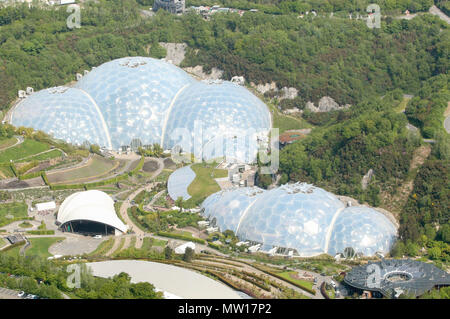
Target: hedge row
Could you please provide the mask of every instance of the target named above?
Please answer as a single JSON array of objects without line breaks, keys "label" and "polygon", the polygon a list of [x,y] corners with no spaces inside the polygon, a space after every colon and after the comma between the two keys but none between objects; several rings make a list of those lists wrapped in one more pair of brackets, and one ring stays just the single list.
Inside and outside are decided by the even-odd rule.
[{"label": "hedge row", "polygon": [[0,221],[0,227],[2,227],[17,221],[26,220],[34,220],[34,217],[17,217],[15,218],[14,218],[2,221],[1,223]]},{"label": "hedge row", "polygon": [[55,231],[53,230],[31,230],[33,231],[28,231],[25,233],[32,235],[54,235],[55,233]]},{"label": "hedge row", "polygon": [[14,164],[12,163],[10,163],[10,167],[16,177],[18,177],[20,175],[17,171]]},{"label": "hedge row", "polygon": [[0,251],[4,252],[14,248],[20,246],[24,245],[25,241],[20,241],[22,242],[18,242],[14,244],[10,245],[6,247],[2,250]]},{"label": "hedge row", "polygon": [[144,162],[145,158],[142,156],[138,165],[131,171],[106,180],[90,183],[74,184],[70,184],[54,185],[50,184],[44,179],[47,185],[49,185],[52,190],[75,189],[83,189],[87,190],[101,186],[112,184],[114,184],[131,176],[132,176],[142,169]]},{"label": "hedge row", "polygon": [[208,246],[215,249],[220,250],[221,246],[217,244],[210,242],[208,242]]},{"label": "hedge row", "polygon": [[44,172],[34,172],[32,173],[21,175],[18,176],[19,180],[25,180],[35,178],[43,175]]},{"label": "hedge row", "polygon": [[190,237],[179,234],[172,233],[166,232],[157,232],[157,235],[170,238],[178,239],[182,240],[195,242],[203,244],[205,244],[205,240],[198,238]]},{"label": "hedge row", "polygon": [[296,282],[287,278],[281,276],[276,273],[254,266],[256,268],[265,273],[284,281],[288,282],[293,285],[314,295],[316,294],[316,291],[314,290],[299,284]]},{"label": "hedge row", "polygon": [[25,165],[18,169],[17,170],[18,174],[21,175],[28,171],[29,170],[39,165],[39,161],[35,160]]}]

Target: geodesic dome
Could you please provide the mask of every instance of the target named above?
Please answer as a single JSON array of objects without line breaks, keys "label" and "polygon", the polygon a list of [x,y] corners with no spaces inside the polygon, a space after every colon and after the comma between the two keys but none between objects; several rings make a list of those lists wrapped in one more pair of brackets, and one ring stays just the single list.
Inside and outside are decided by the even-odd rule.
[{"label": "geodesic dome", "polygon": [[267,191],[256,187],[252,188],[240,188],[222,191],[211,195],[202,203],[203,213],[208,218],[223,231],[229,229],[233,231],[240,239],[261,243],[263,250],[267,251],[274,247],[295,249],[300,256],[308,257],[326,253],[333,255],[343,252],[345,248],[352,247],[356,252],[368,256],[373,255],[377,252],[387,253],[395,240],[396,234],[396,228],[383,214],[370,207],[347,207],[334,195],[320,188],[304,183],[297,183],[284,185]]},{"label": "geodesic dome", "polygon": [[[139,139],[142,145],[157,143],[167,150],[179,144],[183,151],[194,153],[194,140],[207,150],[204,159],[228,156],[250,162],[256,158],[257,142],[258,136],[267,134],[271,126],[270,113],[265,104],[243,87],[227,81],[197,81],[181,69],[165,61],[143,57],[127,57],[107,62],[94,69],[78,81],[73,88],[61,87],[42,90],[22,100],[13,111],[12,125],[32,127],[50,134],[59,139],[76,144],[87,142],[111,149],[118,149],[122,146],[130,145],[132,140]],[[215,152],[211,150],[222,138],[226,141],[222,144],[233,144],[233,151],[219,146]],[[248,141],[242,144],[235,139],[241,135],[249,135]],[[194,135],[195,123],[199,123],[202,129]]]}]

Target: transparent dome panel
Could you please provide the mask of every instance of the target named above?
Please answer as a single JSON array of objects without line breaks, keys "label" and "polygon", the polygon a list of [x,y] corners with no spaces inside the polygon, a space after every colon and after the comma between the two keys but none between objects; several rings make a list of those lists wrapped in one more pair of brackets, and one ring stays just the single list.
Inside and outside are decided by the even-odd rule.
[{"label": "transparent dome panel", "polygon": [[132,57],[114,60],[106,63],[92,70],[77,83],[77,87],[89,93],[97,103],[103,114],[108,125],[113,143],[113,147],[117,149],[122,145],[129,145],[132,138],[139,138],[143,144],[161,143],[161,134],[171,104],[175,99],[179,91],[196,81],[181,69],[167,62],[150,58]]},{"label": "transparent dome panel", "polygon": [[51,134],[54,138],[63,140],[67,142],[80,145],[86,142],[103,146],[110,146],[110,140],[106,124],[102,119],[102,115],[99,111],[89,95],[80,90],[66,87],[54,87],[34,93],[22,101],[15,107],[12,117],[12,124],[17,127],[21,126],[30,127]]},{"label": "transparent dome panel", "polygon": [[296,249],[300,256],[313,256],[324,252],[326,245],[327,235],[333,216],[344,206],[334,195],[312,185],[296,183],[298,184],[284,185],[278,188],[268,191],[255,202],[248,210],[243,218],[237,231],[237,235],[242,239],[252,240],[273,246]]},{"label": "transparent dome panel", "polygon": [[238,188],[222,191],[209,196],[202,204],[202,208],[204,208],[204,215],[209,218],[210,222],[214,220],[214,225],[219,227],[220,231],[231,230],[236,233],[237,228],[245,210],[265,192],[264,190],[256,187],[245,187],[243,188]]},{"label": "transparent dome panel", "polygon": [[[206,146],[204,151],[203,158],[209,159],[224,156],[244,158],[255,152],[256,138],[257,134],[265,134],[269,131],[271,123],[269,110],[265,104],[245,88],[227,81],[206,82],[202,81],[193,84],[183,90],[177,98],[171,110],[164,136],[164,147],[169,149],[176,145],[180,145],[187,152],[195,153],[194,145]],[[252,137],[246,143],[246,136]],[[183,142],[182,137],[188,142]],[[230,147],[226,147],[229,143]]]},{"label": "transparent dome panel", "polygon": [[338,253],[343,253],[345,248],[352,247],[356,253],[361,253],[367,256],[373,255],[377,252],[388,253],[396,238],[397,231],[395,226],[390,222],[388,218],[381,213],[369,207],[346,207],[338,216],[334,225],[330,239],[328,250],[329,255],[334,255]]}]

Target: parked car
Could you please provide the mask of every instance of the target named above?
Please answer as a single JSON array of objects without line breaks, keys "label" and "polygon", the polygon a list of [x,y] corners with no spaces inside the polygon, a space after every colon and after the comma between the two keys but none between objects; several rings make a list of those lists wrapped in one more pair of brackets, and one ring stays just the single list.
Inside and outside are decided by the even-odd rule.
[{"label": "parked car", "polygon": [[24,291],[20,291],[17,296],[21,298],[24,297],[25,293]]},{"label": "parked car", "polygon": [[95,235],[94,238],[97,239],[101,239],[102,237],[102,235]]}]

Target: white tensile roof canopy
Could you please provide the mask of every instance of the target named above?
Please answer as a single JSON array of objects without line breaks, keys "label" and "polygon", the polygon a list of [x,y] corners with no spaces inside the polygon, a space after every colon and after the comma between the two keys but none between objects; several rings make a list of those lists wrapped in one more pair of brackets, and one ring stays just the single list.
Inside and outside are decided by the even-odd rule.
[{"label": "white tensile roof canopy", "polygon": [[51,210],[56,208],[56,205],[54,201],[50,201],[52,202],[38,203],[35,205],[37,210],[38,211],[42,211]]},{"label": "white tensile roof canopy", "polygon": [[61,225],[71,221],[84,220],[106,224],[119,230],[124,233],[127,231],[128,227],[117,217],[114,206],[114,202],[111,197],[102,191],[94,190],[90,190],[88,191],[78,192],[71,195],[64,200],[59,209],[57,220]]}]

